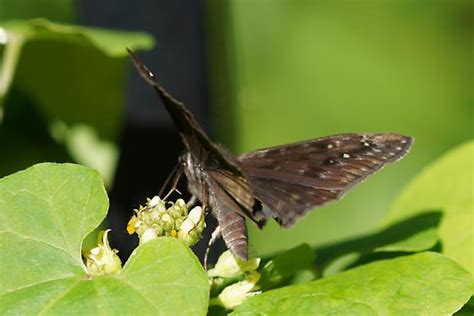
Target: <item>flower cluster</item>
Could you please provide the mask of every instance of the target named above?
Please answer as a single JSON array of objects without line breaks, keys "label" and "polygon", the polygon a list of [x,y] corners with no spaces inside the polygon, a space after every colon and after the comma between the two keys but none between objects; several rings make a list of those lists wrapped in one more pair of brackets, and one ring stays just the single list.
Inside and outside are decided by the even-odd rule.
[{"label": "flower cluster", "polygon": [[114,274],[122,270],[122,264],[120,259],[117,255],[117,250],[111,248],[108,241],[108,233],[110,230],[105,231],[101,231],[98,235],[98,246],[87,251],[84,251],[83,255],[87,271],[91,276],[106,275]]},{"label": "flower cluster", "polygon": [[141,244],[156,238],[163,236],[168,236],[177,238],[183,241],[186,245],[191,246],[195,244],[199,239],[205,227],[204,214],[203,209],[199,206],[194,207],[191,211],[188,211],[188,206],[183,199],[179,199],[175,202],[168,202],[156,196],[151,199],[147,199],[146,205],[134,210],[135,214],[130,220],[127,226],[127,230],[129,234],[137,233]]},{"label": "flower cluster", "polygon": [[211,300],[211,305],[219,305],[229,309],[234,309],[243,302],[247,298],[261,293],[257,284],[261,275],[256,270],[258,267],[260,262],[260,258],[252,258],[247,261],[243,261],[233,256],[230,251],[225,251],[219,258],[214,268],[208,270],[208,276],[210,281],[211,287],[218,288],[222,287],[223,284],[226,284],[217,297]]}]

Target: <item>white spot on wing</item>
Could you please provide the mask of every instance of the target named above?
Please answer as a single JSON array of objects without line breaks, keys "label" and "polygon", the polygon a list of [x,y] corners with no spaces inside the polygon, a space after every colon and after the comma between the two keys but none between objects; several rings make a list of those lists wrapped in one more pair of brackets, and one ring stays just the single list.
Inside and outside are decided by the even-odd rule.
[{"label": "white spot on wing", "polygon": [[327,147],[329,149],[331,149],[335,146],[332,144],[328,144]]},{"label": "white spot on wing", "polygon": [[300,196],[297,194],[293,194],[291,195],[293,199],[297,201],[300,200]]},{"label": "white spot on wing", "polygon": [[346,158],[350,158],[350,155],[346,153],[343,153],[342,157],[348,159]]}]

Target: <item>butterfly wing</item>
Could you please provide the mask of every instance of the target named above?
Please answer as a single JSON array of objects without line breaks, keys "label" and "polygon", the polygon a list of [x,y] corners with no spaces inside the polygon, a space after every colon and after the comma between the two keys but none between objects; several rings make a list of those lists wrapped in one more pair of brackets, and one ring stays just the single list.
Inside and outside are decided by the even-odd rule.
[{"label": "butterfly wing", "polygon": [[339,199],[352,187],[380,169],[386,164],[399,160],[407,153],[413,141],[411,137],[395,134],[382,133],[378,134],[342,134],[249,152],[239,156],[240,166],[245,175],[256,198],[260,200],[269,209],[264,212],[267,217],[274,217],[283,227],[289,227],[310,210],[331,201]]}]

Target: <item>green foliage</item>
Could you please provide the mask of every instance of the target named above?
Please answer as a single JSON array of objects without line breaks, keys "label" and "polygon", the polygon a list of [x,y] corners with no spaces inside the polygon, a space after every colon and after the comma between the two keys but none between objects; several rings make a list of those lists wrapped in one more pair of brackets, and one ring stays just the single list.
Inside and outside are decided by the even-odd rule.
[{"label": "green foliage", "polygon": [[474,275],[474,258],[472,254],[474,247],[474,232],[473,228],[474,218],[474,191],[473,183],[474,173],[473,164],[474,142],[472,141],[454,148],[423,170],[404,190],[392,207],[388,222],[389,223],[425,212],[432,209],[439,209],[444,211],[438,231],[442,246],[442,252],[456,261]]},{"label": "green foliage", "polygon": [[[16,157],[3,156],[2,166],[11,170],[0,170],[4,174],[18,168],[23,168],[48,155],[54,145],[63,149],[68,155],[60,155],[52,154],[52,160],[70,160],[69,156],[75,161],[99,170],[107,182],[111,181],[117,157],[116,145],[124,107],[125,93],[125,81],[127,58],[126,47],[133,49],[150,49],[153,45],[153,39],[145,33],[112,31],[55,23],[42,19],[6,21],[1,25],[7,31],[7,42],[0,57],[0,111],[3,103],[4,108],[1,144],[10,148],[10,153],[15,152]],[[24,146],[23,142],[28,141],[34,145],[38,128],[32,130],[29,125],[42,124],[41,129],[46,137],[43,141],[49,145],[40,150],[30,150],[30,146]],[[21,110],[21,116],[28,118],[20,131],[18,128],[18,122],[8,117]],[[21,152],[21,160],[17,157]]]},{"label": "green foliage", "polygon": [[99,225],[105,216],[108,206],[106,194],[98,173],[87,168],[68,164],[41,164],[0,180],[0,250],[2,254],[0,265],[0,314],[61,314],[67,311],[82,314],[93,314],[112,315],[118,313],[151,313],[204,315],[207,309],[209,288],[206,274],[190,250],[175,239],[161,239],[152,241],[136,249],[122,271],[117,274],[93,278],[86,273],[81,257],[81,245],[86,235]]},{"label": "green foliage", "polygon": [[[444,247],[444,241],[451,245],[450,236],[445,232],[456,232],[458,214],[471,211],[471,197],[454,189],[453,183],[468,186],[466,170],[473,144],[469,143],[453,150],[429,167],[409,185],[394,206],[395,211],[382,229],[364,237],[312,250],[308,245],[302,245],[270,258],[255,271],[248,272],[257,278],[251,282],[244,278],[214,280],[218,283],[210,302],[227,302],[227,307],[232,308],[245,300],[236,310],[234,314],[278,313],[341,314],[450,314],[460,310],[459,315],[468,314],[473,304],[463,306],[469,299],[474,289],[472,275],[461,266],[470,269],[463,257],[458,257],[461,250],[468,257],[470,244],[460,243],[456,252]],[[0,275],[0,313],[59,314],[66,310],[91,314],[112,314],[126,310],[132,313],[205,314],[209,306],[210,290],[208,276],[190,250],[176,238],[164,237],[149,241],[136,249],[123,268],[114,274],[95,276],[88,271],[81,258],[81,246],[86,235],[99,225],[105,216],[108,204],[104,188],[98,173],[82,166],[67,164],[40,164],[0,180],[0,250],[3,255],[0,261],[0,271],[9,271]],[[218,306],[214,306],[208,311],[215,315],[229,312]],[[428,249],[441,250],[444,254],[424,251]],[[438,179],[447,175],[454,177],[448,181]],[[459,236],[454,235],[453,240],[459,240]],[[466,229],[467,237],[472,232]]]},{"label": "green foliage", "polygon": [[303,244],[280,254],[268,261],[259,272],[261,273],[261,279],[259,280],[260,288],[264,291],[274,288],[283,286],[287,284],[294,284],[299,282],[301,277],[312,279],[316,278],[315,265],[315,253],[307,244]]},{"label": "green foliage", "polygon": [[49,19],[60,22],[71,22],[74,17],[75,2],[72,0],[24,0],[20,1],[14,0],[0,0],[0,22],[2,22],[11,19],[30,19],[40,17],[48,18]]},{"label": "green foliage", "polygon": [[249,299],[236,309],[234,315],[270,314],[321,315],[347,314],[354,315],[378,315],[382,314],[405,315],[441,315],[450,314],[458,310],[469,299],[472,283],[469,278],[469,273],[447,258],[439,254],[426,252],[405,257],[373,263],[320,280],[271,291]]},{"label": "green foliage", "polygon": [[330,275],[352,267],[383,258],[396,256],[401,253],[408,253],[424,251],[434,248],[438,241],[437,229],[439,225],[442,213],[433,211],[414,216],[398,222],[393,223],[373,233],[357,238],[323,247],[316,248],[317,258],[316,262],[324,276]]}]

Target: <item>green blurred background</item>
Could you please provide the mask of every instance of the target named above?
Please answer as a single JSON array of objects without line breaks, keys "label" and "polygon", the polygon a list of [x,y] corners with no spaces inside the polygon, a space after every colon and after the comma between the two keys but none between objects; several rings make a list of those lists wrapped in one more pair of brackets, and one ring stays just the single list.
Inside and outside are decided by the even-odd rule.
[{"label": "green blurred background", "polygon": [[[363,234],[376,228],[387,212],[391,202],[405,184],[427,164],[448,149],[472,137],[473,78],[472,39],[474,19],[472,2],[467,0],[401,1],[336,1],[244,0],[224,1],[202,1],[208,75],[215,137],[238,153],[253,149],[346,132],[396,132],[414,136],[416,141],[412,151],[404,160],[387,168],[350,192],[342,201],[312,212],[290,230],[282,230],[273,222],[260,232],[250,223],[251,253],[262,255],[307,242],[313,245],[325,245]],[[5,107],[4,122],[8,120],[8,110],[18,106],[26,99],[37,105],[46,143],[54,145],[34,149],[50,152],[35,158],[25,148],[38,146],[32,134],[22,135],[21,153],[12,143],[4,128],[23,131],[30,121],[22,122],[12,115],[8,124],[0,126],[1,167],[2,175],[13,172],[26,165],[44,160],[71,160],[99,168],[106,161],[116,161],[112,148],[101,163],[90,162],[91,158],[80,158],[89,150],[99,156],[96,141],[75,142],[73,125],[79,123],[93,131],[95,137],[113,147],[118,147],[123,123],[125,96],[122,85],[126,77],[125,67],[126,57],[119,48],[133,44],[136,49],[151,47],[151,39],[142,34],[107,34],[97,40],[97,33],[82,29],[74,29],[75,38],[58,38],[57,27],[49,27],[55,40],[80,47],[81,56],[71,57],[77,49],[73,48],[67,55],[58,50],[57,42],[50,46],[70,63],[78,61],[77,74],[85,67],[79,60],[94,58],[94,63],[107,64],[111,71],[88,68],[87,80],[96,80],[89,90],[84,92],[85,98],[55,87],[62,84],[54,71],[35,66],[35,56],[47,59],[47,47],[34,43],[43,50],[41,57],[25,47],[19,58],[18,76],[7,91],[0,92]],[[73,2],[56,0],[30,1],[0,0],[0,26],[16,18],[31,26],[27,18],[44,17],[57,22],[76,23],[76,6]],[[0,48],[0,78],[5,80],[6,48]],[[69,116],[79,107],[85,107],[80,121]],[[108,113],[87,114],[100,107],[101,102],[105,102]],[[54,109],[54,103],[72,106],[72,111]],[[160,38],[156,38],[158,46],[155,58],[160,58]],[[86,89],[78,79],[76,90]],[[109,83],[105,90],[100,88],[105,80]],[[58,120],[67,127],[58,130]],[[55,83],[49,92],[47,82]],[[109,72],[115,81],[106,80]],[[36,69],[43,69],[39,77]],[[124,18],[131,12],[123,11]],[[41,81],[35,90],[35,81]],[[109,114],[115,119],[107,121]]]},{"label": "green blurred background", "polygon": [[387,168],[350,192],[342,201],[312,212],[290,230],[283,230],[273,224],[260,231],[251,225],[251,240],[255,253],[268,253],[304,242],[321,245],[364,233],[376,227],[386,213],[390,204],[406,182],[421,170],[423,166],[448,149],[472,137],[473,125],[473,97],[472,28],[474,21],[471,1],[230,1],[231,22],[228,29],[232,39],[234,61],[231,73],[236,76],[235,95],[236,152],[241,152],[257,148],[338,133],[376,131],[396,132],[414,136],[416,141],[412,151],[404,160]]}]

